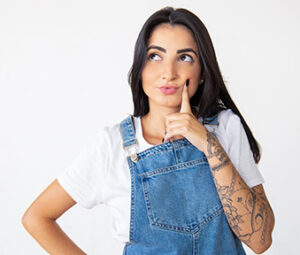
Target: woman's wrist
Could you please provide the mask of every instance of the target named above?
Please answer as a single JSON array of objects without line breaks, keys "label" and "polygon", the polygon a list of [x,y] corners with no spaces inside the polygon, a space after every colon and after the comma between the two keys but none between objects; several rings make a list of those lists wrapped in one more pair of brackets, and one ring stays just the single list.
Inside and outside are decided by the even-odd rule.
[{"label": "woman's wrist", "polygon": [[218,170],[228,164],[230,161],[227,154],[222,146],[216,137],[211,133],[207,130],[206,133],[206,139],[204,145],[203,151],[207,158],[212,164],[212,170]]}]

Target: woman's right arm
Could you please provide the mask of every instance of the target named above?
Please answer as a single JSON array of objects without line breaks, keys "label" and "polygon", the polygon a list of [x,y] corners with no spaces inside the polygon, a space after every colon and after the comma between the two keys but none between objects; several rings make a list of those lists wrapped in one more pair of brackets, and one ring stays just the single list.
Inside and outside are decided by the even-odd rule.
[{"label": "woman's right arm", "polygon": [[22,220],[22,224],[29,233],[40,245],[44,249],[50,254],[62,254],[66,255],[71,254],[85,254],[65,233],[55,221],[66,211],[76,204],[76,203],[62,187],[58,182],[56,178],[33,202],[23,215]]}]

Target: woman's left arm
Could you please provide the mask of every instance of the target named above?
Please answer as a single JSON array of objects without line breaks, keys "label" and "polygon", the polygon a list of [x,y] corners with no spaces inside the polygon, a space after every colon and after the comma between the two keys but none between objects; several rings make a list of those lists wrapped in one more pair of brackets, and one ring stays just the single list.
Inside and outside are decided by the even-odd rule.
[{"label": "woman's left arm", "polygon": [[224,149],[219,142],[217,138],[204,127],[193,114],[191,109],[187,87],[185,85],[182,94],[182,101],[179,113],[171,113],[166,116],[166,130],[165,141],[174,138],[180,138],[185,137],[196,147],[205,154],[208,160],[217,191],[223,206],[225,214],[231,228],[238,238],[248,246],[256,253],[262,253],[268,249],[272,243],[272,233],[274,225],[274,215],[272,209],[264,192],[262,185],[258,185],[250,189],[238,173]]},{"label": "woman's left arm", "polygon": [[[262,184],[258,185],[250,189],[241,177],[218,140],[206,128],[206,138],[207,136],[205,147],[202,143],[201,147],[208,160],[217,191],[223,206],[228,222],[236,236],[248,246],[256,253],[260,254],[267,250],[270,246],[272,242],[272,233],[274,225],[274,214],[266,196]],[[206,150],[203,149],[204,146]]]}]

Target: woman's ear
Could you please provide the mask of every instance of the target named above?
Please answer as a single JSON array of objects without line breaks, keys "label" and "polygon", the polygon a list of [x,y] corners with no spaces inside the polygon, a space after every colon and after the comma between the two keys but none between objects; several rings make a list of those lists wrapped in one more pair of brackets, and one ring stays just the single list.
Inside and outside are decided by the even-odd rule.
[{"label": "woman's ear", "polygon": [[203,73],[200,74],[198,85],[199,84],[200,85],[204,83],[205,78]]}]

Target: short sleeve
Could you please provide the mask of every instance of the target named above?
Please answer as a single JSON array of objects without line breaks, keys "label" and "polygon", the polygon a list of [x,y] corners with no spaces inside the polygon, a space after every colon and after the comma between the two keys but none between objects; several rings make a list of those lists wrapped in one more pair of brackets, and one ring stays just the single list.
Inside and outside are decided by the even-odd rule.
[{"label": "short sleeve", "polygon": [[264,180],[255,162],[246,133],[238,115],[234,114],[231,110],[227,110],[228,118],[226,129],[226,134],[228,141],[228,151],[229,157],[242,178],[250,188],[260,184],[264,183]]},{"label": "short sleeve", "polygon": [[78,204],[87,209],[94,207],[95,205],[104,203],[105,178],[109,169],[110,163],[110,147],[107,130],[104,128],[99,130],[93,141],[85,145],[82,149],[79,154],[63,172],[57,178],[58,181],[65,190]]}]

